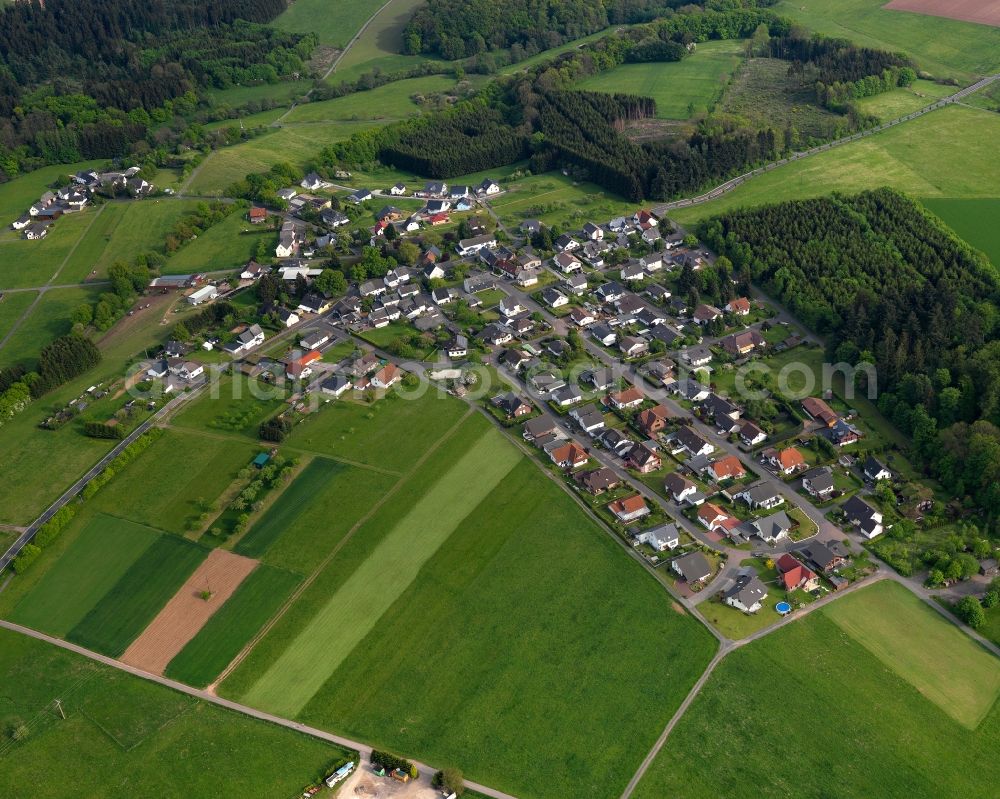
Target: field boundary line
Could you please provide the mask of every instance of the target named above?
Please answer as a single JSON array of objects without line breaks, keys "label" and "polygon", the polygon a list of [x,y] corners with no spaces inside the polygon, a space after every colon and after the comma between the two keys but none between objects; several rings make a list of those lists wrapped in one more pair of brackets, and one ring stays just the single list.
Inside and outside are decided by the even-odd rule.
[{"label": "field boundary line", "polygon": [[[0,628],[44,642],[109,667],[226,709],[358,752],[362,760],[369,759],[373,748],[369,745],[343,737],[312,726],[290,720],[216,695],[158,675],[154,675],[78,645],[8,621],[0,619]],[[475,782],[465,780],[466,788],[496,799],[517,799],[517,797]],[[413,761],[420,772],[432,773],[438,769],[418,761]]]},{"label": "field boundary line", "polygon": [[228,678],[270,630],[281,620],[291,607],[315,581],[326,567],[362,526],[422,467],[424,463],[441,445],[452,437],[457,430],[474,412],[470,407],[438,440],[417,459],[409,470],[400,476],[399,480],[357,521],[306,579],[300,584],[276,613],[264,626],[243,648],[223,671],[205,690],[215,695],[218,686]]}]

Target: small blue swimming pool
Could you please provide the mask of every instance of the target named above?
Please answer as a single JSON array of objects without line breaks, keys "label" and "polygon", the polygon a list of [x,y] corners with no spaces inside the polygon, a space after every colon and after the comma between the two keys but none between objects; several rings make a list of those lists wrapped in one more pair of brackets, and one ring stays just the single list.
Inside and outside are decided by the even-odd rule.
[{"label": "small blue swimming pool", "polygon": [[792,609],[790,603],[782,601],[776,604],[775,608],[778,613],[783,615],[789,613]]}]

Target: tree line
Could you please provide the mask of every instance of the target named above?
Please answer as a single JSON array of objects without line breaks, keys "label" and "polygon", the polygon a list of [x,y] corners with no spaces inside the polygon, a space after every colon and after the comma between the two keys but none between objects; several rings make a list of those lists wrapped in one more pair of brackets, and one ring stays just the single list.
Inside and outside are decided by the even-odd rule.
[{"label": "tree line", "polygon": [[871,362],[877,367],[879,409],[913,440],[913,452],[950,492],[981,508],[994,523],[1000,514],[1000,279],[992,265],[919,204],[894,190],[882,189],[857,195],[805,200],[728,213],[704,224],[701,233],[708,244],[729,257],[737,268],[749,268],[753,278],[828,342],[828,357],[837,362]]}]

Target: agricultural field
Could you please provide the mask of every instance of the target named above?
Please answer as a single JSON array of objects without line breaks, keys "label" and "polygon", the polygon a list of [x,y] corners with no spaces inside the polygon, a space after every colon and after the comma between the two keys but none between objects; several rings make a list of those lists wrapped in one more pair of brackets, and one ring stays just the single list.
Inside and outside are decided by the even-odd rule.
[{"label": "agricultural field", "polygon": [[887,9],[883,0],[781,0],[773,9],[777,14],[789,17],[815,32],[851,40],[856,44],[891,51],[904,51],[913,57],[921,68],[939,77],[952,77],[967,80],[974,75],[992,74],[1000,70],[1000,28]]},{"label": "agricultural field", "polygon": [[87,209],[82,212],[62,217],[53,223],[47,236],[41,240],[29,240],[22,238],[21,233],[8,228],[0,233],[0,290],[7,288],[20,288],[42,286],[61,274],[76,246],[87,229],[97,219],[99,210]]},{"label": "agricultural field", "polygon": [[433,75],[392,82],[371,90],[358,92],[338,98],[297,105],[282,122],[285,124],[328,121],[391,120],[417,115],[421,108],[412,100],[413,96],[448,91],[457,85],[453,77],[441,75]]},{"label": "agricultural field", "polygon": [[148,625],[167,602],[207,556],[209,550],[191,542],[174,536],[164,535],[157,539],[132,565],[113,586],[67,634],[67,639],[87,648],[115,657],[120,656],[128,646]]},{"label": "agricultural field", "polygon": [[214,680],[279,609],[302,579],[293,573],[260,564],[199,632],[169,664],[165,673],[167,677],[203,688]]},{"label": "agricultural field", "polygon": [[[0,750],[0,796],[24,797],[26,785],[35,799],[61,799],[69,794],[89,797],[152,796],[211,796],[234,792],[246,795],[293,796],[351,754],[339,747],[205,703],[19,634],[0,629],[0,671],[5,677],[4,701],[0,705],[0,729],[7,730],[24,725],[29,733],[23,741],[13,742],[5,735]],[[53,710],[53,698],[60,698],[66,715],[65,721]]]},{"label": "agricultural field", "polygon": [[[479,415],[468,418],[340,547],[331,561],[221,687],[222,693],[436,762],[459,762],[469,776],[521,795],[566,796],[585,783],[594,795],[616,795],[712,653],[714,641],[593,523],[584,519],[574,501],[552,484]],[[664,676],[660,685],[628,678],[651,669]],[[559,688],[569,667],[575,676],[572,698]],[[631,626],[612,621],[641,616],[657,623]],[[504,640],[505,658],[496,659],[496,640]],[[472,485],[461,475],[478,474]]]},{"label": "agricultural field", "polygon": [[224,377],[217,383],[217,390],[205,395],[183,409],[172,421],[176,426],[196,430],[211,430],[244,435],[256,441],[259,423],[283,406],[284,398],[275,387],[252,381],[241,374],[234,377]]},{"label": "agricultural field", "polygon": [[[206,93],[215,108],[225,107],[239,108],[253,102],[265,102],[288,103],[294,98],[305,94],[311,87],[311,82],[305,79],[295,81],[283,81],[272,84],[264,83],[245,86],[235,86],[225,89],[208,89]],[[238,120],[229,120],[234,122],[238,125]]]},{"label": "agricultural field", "polygon": [[342,0],[294,0],[286,10],[273,21],[274,27],[294,33],[304,34],[313,33],[318,37],[320,44],[341,48],[345,47],[372,15],[384,4],[384,0],[353,0],[349,2]]},{"label": "agricultural field", "polygon": [[99,511],[118,515],[177,534],[184,534],[191,520],[197,520],[205,508],[213,504],[260,450],[249,443],[232,438],[217,440],[176,428],[169,430],[146,452],[88,502]]},{"label": "agricultural field", "polygon": [[273,232],[252,227],[245,217],[245,212],[238,210],[205,231],[194,240],[185,244],[169,258],[162,268],[162,274],[189,274],[195,272],[230,270],[235,271],[244,265],[253,255],[258,242],[263,239],[270,249],[277,238]]},{"label": "agricultural field", "polygon": [[377,467],[398,473],[406,470],[467,411],[464,404],[429,389],[420,398],[412,398],[391,394],[371,404],[342,399],[326,406],[318,413],[308,417],[296,426],[286,442],[289,447]]},{"label": "agricultural field", "polygon": [[[991,797],[995,786],[982,770],[1000,740],[1000,709],[995,704],[998,674],[995,659],[900,585],[886,582],[856,592],[726,656],[680,721],[634,794],[643,799],[666,796],[742,798],[804,796],[936,798],[946,796]],[[937,705],[940,700],[973,711],[968,718],[981,718],[971,728],[953,718],[950,708]]]},{"label": "agricultural field", "polygon": [[938,216],[962,238],[970,244],[985,253],[995,266],[1000,267],[1000,230],[996,223],[1000,216],[1000,198],[960,199],[932,198],[923,200],[924,205]]},{"label": "agricultural field", "polygon": [[372,122],[343,122],[314,123],[281,127],[243,143],[213,151],[192,174],[185,191],[196,194],[216,196],[223,195],[231,185],[251,172],[266,171],[276,163],[284,161],[301,164],[316,156],[323,147],[333,142],[349,138],[354,132],[372,127]]},{"label": "agricultural field", "polygon": [[68,332],[72,329],[71,313],[79,304],[96,302],[103,288],[81,286],[76,288],[63,288],[47,290],[32,311],[12,334],[0,350],[0,363],[7,365],[18,363],[30,367],[34,362],[41,350],[55,338]]},{"label": "agricultural field", "polygon": [[[0,300],[0,342],[4,339],[15,326],[18,321],[24,314],[38,295],[37,291],[20,291],[12,293],[3,291],[3,296]],[[4,362],[2,356],[0,356],[0,362]]]},{"label": "agricultural field", "polygon": [[326,485],[345,466],[325,458],[314,458],[293,480],[277,499],[239,540],[234,548],[236,553],[253,558],[260,558],[298,518],[305,511]]},{"label": "agricultural field", "polygon": [[685,225],[733,208],[759,205],[826,194],[832,191],[854,192],[886,185],[920,198],[995,198],[1000,177],[1000,155],[992,143],[1000,136],[1000,115],[988,115],[979,110],[956,106],[949,106],[888,130],[781,167],[751,180],[716,200],[672,212],[671,216]]},{"label": "agricultural field", "polygon": [[15,622],[62,638],[74,628],[159,537],[159,531],[123,519],[97,514],[91,518],[28,594],[19,603],[9,617]]},{"label": "agricultural field", "polygon": [[679,62],[631,64],[624,64],[605,72],[588,77],[576,84],[576,88],[590,91],[619,92],[651,97],[657,102],[657,119],[685,120],[695,115],[705,113],[721,96],[727,82],[742,60],[744,44],[741,40],[720,40],[698,43],[696,53]]},{"label": "agricultural field", "polygon": [[941,98],[951,95],[956,91],[956,87],[925,80],[917,80],[912,85],[857,100],[857,104],[861,111],[877,116],[883,122],[899,118],[929,105]]},{"label": "agricultural field", "polygon": [[334,83],[344,79],[352,79],[354,72],[367,71],[378,68],[384,73],[390,73],[410,68],[428,59],[422,56],[402,55],[403,46],[402,33],[417,7],[423,4],[424,0],[391,0],[379,13],[337,65],[329,80]]},{"label": "agricultural field", "polygon": [[519,178],[505,185],[507,192],[490,202],[505,225],[516,227],[526,219],[537,219],[548,225],[560,225],[570,227],[579,227],[587,221],[604,221],[625,213],[633,214],[636,209],[635,203],[628,203],[617,195],[591,183],[580,182],[556,172],[539,175]]}]

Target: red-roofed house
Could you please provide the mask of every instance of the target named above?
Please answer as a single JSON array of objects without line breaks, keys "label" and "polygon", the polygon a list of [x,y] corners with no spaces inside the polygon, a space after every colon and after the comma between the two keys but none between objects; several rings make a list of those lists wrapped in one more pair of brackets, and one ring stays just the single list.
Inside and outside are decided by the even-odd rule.
[{"label": "red-roofed house", "polygon": [[639,426],[645,435],[651,438],[664,429],[667,421],[672,414],[663,404],[642,411],[638,414],[637,421]]},{"label": "red-roofed house", "polygon": [[311,350],[299,358],[286,363],[286,376],[291,379],[303,379],[309,377],[313,371],[310,365],[322,359],[322,353],[317,350]]},{"label": "red-roofed house", "polygon": [[751,307],[748,299],[744,297],[740,297],[730,301],[725,307],[725,310],[731,313],[739,315],[748,315]]},{"label": "red-roofed house", "polygon": [[446,224],[450,221],[450,217],[447,214],[441,213],[434,215],[430,217],[429,222],[432,226],[436,226]]},{"label": "red-roofed house", "polygon": [[794,447],[790,447],[779,451],[772,452],[768,458],[773,466],[784,474],[791,474],[806,467],[807,465],[805,460],[801,453]]},{"label": "red-roofed house", "polygon": [[633,521],[649,514],[649,509],[645,501],[641,495],[638,494],[614,501],[608,505],[608,509],[617,517],[620,522],[627,523]]},{"label": "red-roofed house", "polygon": [[815,573],[790,554],[786,552],[776,561],[775,565],[785,590],[790,591],[800,588],[807,591],[815,590],[819,585],[819,578]]},{"label": "red-roofed house", "polygon": [[739,479],[745,476],[746,472],[742,464],[736,456],[732,455],[728,455],[714,461],[709,465],[708,469],[712,476],[716,481],[720,481],[730,479]]},{"label": "red-roofed house", "polygon": [[718,506],[710,502],[706,502],[699,507],[697,514],[699,521],[710,530],[714,530],[724,524],[730,517]]},{"label": "red-roofed house", "polygon": [[622,391],[610,393],[607,397],[607,404],[619,410],[639,406],[642,402],[644,398],[643,392],[636,386],[632,386]]},{"label": "red-roofed house", "polygon": [[395,364],[390,362],[372,376],[371,381],[371,387],[378,389],[387,389],[402,379],[402,370]]},{"label": "red-roofed house", "polygon": [[249,221],[253,224],[259,224],[266,221],[268,214],[267,210],[265,208],[256,206],[249,209],[248,216]]},{"label": "red-roofed house", "polygon": [[587,453],[580,445],[575,442],[567,442],[567,443],[552,450],[549,454],[550,460],[561,468],[569,468],[574,469],[586,465],[589,459]]}]

